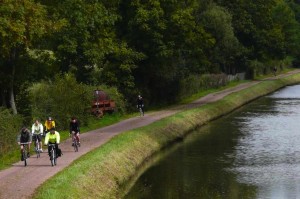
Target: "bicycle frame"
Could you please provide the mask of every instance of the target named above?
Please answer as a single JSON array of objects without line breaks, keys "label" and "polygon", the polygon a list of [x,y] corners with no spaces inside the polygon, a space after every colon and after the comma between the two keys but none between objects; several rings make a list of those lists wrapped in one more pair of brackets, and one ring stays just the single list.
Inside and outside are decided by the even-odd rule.
[{"label": "bicycle frame", "polygon": [[19,144],[23,146],[22,155],[24,159],[24,165],[26,168],[27,164],[27,158],[28,160],[26,145],[30,144],[27,142],[25,143],[21,143]]},{"label": "bicycle frame", "polygon": [[76,132],[74,131],[72,131],[72,140],[75,153],[76,152],[78,152],[78,142],[76,138]]},{"label": "bicycle frame", "polygon": [[40,148],[38,138],[37,140],[38,135],[34,134],[35,138],[35,151],[37,155],[37,158],[41,157],[40,156]]},{"label": "bicycle frame", "polygon": [[56,153],[55,144],[49,144],[47,145],[51,147],[50,153],[50,157],[51,165],[53,166],[57,164],[57,160]]}]

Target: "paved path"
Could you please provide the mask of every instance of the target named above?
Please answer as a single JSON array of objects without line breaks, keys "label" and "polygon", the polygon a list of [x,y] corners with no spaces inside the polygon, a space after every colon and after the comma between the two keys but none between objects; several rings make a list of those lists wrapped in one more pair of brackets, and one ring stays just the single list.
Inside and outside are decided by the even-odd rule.
[{"label": "paved path", "polygon": [[[153,122],[176,113],[180,111],[197,107],[210,102],[216,101],[233,92],[235,92],[251,86],[258,83],[260,81],[255,81],[247,83],[241,84],[235,87],[211,94],[201,98],[189,104],[177,106],[168,110],[159,111],[147,114],[143,117],[136,117],[125,120],[113,125],[91,131],[81,135],[81,141],[82,145],[79,149],[79,152],[75,153],[71,145],[71,140],[69,139],[59,145],[63,153],[62,157],[58,159],[58,163],[56,167],[51,167],[49,158],[46,153],[42,153],[41,158],[37,159],[33,154],[29,159],[28,167],[25,167],[22,161],[13,164],[11,168],[1,171],[0,172],[0,199],[30,198],[34,192],[35,189],[48,179],[71,164],[76,159],[82,155],[104,144],[114,136],[125,131],[147,125]],[[278,76],[276,78],[300,72],[300,70],[296,70],[287,74]],[[272,77],[271,79],[276,77]]]}]

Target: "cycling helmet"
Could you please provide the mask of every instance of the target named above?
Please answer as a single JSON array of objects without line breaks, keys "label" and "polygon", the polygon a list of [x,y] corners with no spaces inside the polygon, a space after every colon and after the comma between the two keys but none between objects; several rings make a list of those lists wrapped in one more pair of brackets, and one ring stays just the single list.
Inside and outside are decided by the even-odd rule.
[{"label": "cycling helmet", "polygon": [[51,121],[52,121],[52,117],[48,117],[48,120]]}]

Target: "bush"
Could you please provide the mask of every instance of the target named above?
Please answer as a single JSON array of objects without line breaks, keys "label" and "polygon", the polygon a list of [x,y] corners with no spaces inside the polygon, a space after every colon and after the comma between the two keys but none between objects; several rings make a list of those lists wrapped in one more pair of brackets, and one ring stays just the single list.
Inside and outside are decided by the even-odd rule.
[{"label": "bush", "polygon": [[58,129],[68,129],[70,118],[74,116],[78,118],[82,125],[87,124],[89,118],[92,117],[90,110],[91,110],[91,104],[93,97],[93,90],[99,88],[107,93],[112,99],[116,100],[116,104],[117,104],[121,111],[124,111],[124,102],[123,98],[115,88],[109,88],[105,86],[100,86],[96,87],[83,84],[76,81],[74,75],[70,74],[62,74],[56,76],[53,82],[43,82],[34,84],[30,87],[28,89],[31,106],[32,119],[39,118],[46,118],[50,116],[54,118]]},{"label": "bush", "polygon": [[0,157],[1,157],[8,152],[13,151],[16,147],[16,142],[17,136],[22,126],[23,119],[21,115],[13,115],[11,111],[7,109],[3,108],[0,108],[0,122],[1,120],[0,127],[0,138],[1,136],[0,143]]}]

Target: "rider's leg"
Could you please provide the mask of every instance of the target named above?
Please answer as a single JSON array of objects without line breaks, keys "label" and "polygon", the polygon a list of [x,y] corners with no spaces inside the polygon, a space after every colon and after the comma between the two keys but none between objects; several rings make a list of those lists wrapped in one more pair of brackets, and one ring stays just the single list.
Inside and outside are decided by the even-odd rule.
[{"label": "rider's leg", "polygon": [[50,154],[51,148],[53,146],[48,145],[48,155],[51,156],[51,152]]},{"label": "rider's leg", "polygon": [[72,131],[72,146],[74,146],[74,138],[76,138],[76,135],[74,131]]},{"label": "rider's leg", "polygon": [[30,145],[32,144],[28,143],[28,149],[27,156],[30,157]]},{"label": "rider's leg", "polygon": [[42,142],[42,135],[41,134],[38,136],[39,138],[38,142],[39,140],[39,148],[41,152],[43,152],[42,145],[43,147]]},{"label": "rider's leg", "polygon": [[41,152],[43,152],[42,146],[42,142],[43,141],[39,142],[39,147]]},{"label": "rider's leg", "polygon": [[58,144],[56,142],[55,146],[55,150],[56,154],[55,154],[57,159],[58,155]]},{"label": "rider's leg", "polygon": [[79,145],[80,147],[80,139],[79,132],[76,133],[76,138]]}]

